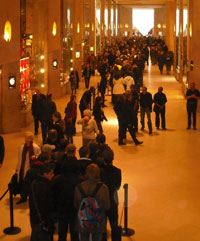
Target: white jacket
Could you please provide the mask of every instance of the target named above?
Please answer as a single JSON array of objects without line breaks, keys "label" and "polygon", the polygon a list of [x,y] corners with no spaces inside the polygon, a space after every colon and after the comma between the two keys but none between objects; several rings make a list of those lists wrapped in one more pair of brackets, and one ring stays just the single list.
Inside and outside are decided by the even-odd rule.
[{"label": "white jacket", "polygon": [[113,89],[113,94],[117,95],[122,94],[126,91],[125,90],[123,85],[124,81],[123,78],[121,78],[117,80],[115,78],[113,81],[114,86]]}]

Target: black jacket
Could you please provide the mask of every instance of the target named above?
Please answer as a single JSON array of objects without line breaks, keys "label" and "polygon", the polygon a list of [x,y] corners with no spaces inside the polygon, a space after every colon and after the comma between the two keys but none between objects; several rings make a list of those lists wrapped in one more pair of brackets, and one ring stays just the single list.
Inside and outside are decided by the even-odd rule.
[{"label": "black jacket", "polygon": [[111,209],[113,205],[118,205],[117,192],[121,185],[121,170],[118,168],[112,165],[104,165],[101,169],[101,178],[102,182],[106,184],[107,185],[109,189],[110,195]]},{"label": "black jacket", "polygon": [[39,176],[36,180],[32,182],[31,187],[29,198],[30,216],[31,225],[32,224],[38,224],[41,222],[40,221],[36,207],[33,197],[33,191],[39,211],[43,222],[48,226],[53,223],[53,221],[51,217],[53,209],[53,205],[52,199],[50,193],[50,182],[45,177],[41,176]]},{"label": "black jacket", "polygon": [[42,100],[46,99],[46,98],[44,94],[40,94],[38,98],[37,94],[34,94],[32,97],[32,104],[31,108],[32,112],[32,115],[35,115],[39,117],[39,115],[40,113]]}]

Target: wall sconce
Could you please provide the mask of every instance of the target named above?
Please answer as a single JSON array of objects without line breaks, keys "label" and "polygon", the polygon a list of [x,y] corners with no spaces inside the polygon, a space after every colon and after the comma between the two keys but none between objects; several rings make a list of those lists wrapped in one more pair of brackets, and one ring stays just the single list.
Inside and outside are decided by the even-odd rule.
[{"label": "wall sconce", "polygon": [[77,33],[80,33],[80,24],[78,22],[77,27]]},{"label": "wall sconce", "polygon": [[161,24],[158,24],[157,27],[158,28],[160,29],[161,28]]},{"label": "wall sconce", "polygon": [[130,26],[127,24],[125,24],[125,28],[128,28]]},{"label": "wall sconce", "polygon": [[52,33],[55,38],[57,31],[57,26],[55,21],[53,24],[53,28]]},{"label": "wall sconce", "polygon": [[43,69],[44,68],[40,69],[40,73],[44,73],[46,71]]},{"label": "wall sconce", "polygon": [[8,85],[9,83],[9,89],[16,89],[16,76],[9,76]]},{"label": "wall sconce", "polygon": [[75,54],[76,58],[80,58],[80,51],[77,51]]},{"label": "wall sconce", "polygon": [[6,42],[10,42],[11,40],[11,31],[12,33],[11,27],[11,23],[8,21],[6,21],[4,29],[4,38]]},{"label": "wall sconce", "polygon": [[41,84],[41,88],[44,88],[46,86],[43,84]]},{"label": "wall sconce", "polygon": [[44,59],[44,55],[41,55],[40,58],[42,61]]},{"label": "wall sconce", "polygon": [[163,27],[165,30],[166,28],[166,24],[163,24],[162,28]]},{"label": "wall sconce", "polygon": [[192,36],[192,23],[190,23],[189,33],[190,39]]},{"label": "wall sconce", "polygon": [[57,60],[53,60],[52,64],[54,69],[57,69],[58,65],[58,61]]},{"label": "wall sconce", "polygon": [[94,24],[92,24],[92,31],[94,31]]},{"label": "wall sconce", "polygon": [[94,47],[92,45],[90,48],[90,51],[94,51]]}]

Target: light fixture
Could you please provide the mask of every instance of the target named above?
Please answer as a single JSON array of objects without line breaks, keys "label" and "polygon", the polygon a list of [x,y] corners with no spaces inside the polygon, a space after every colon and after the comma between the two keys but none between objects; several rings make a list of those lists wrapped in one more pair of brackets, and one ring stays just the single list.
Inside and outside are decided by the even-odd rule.
[{"label": "light fixture", "polygon": [[94,47],[92,45],[90,48],[90,51],[94,51]]},{"label": "light fixture", "polygon": [[94,31],[94,24],[92,24],[92,31]]},{"label": "light fixture", "polygon": [[73,47],[71,47],[70,50],[73,51]]},{"label": "light fixture", "polygon": [[55,21],[54,20],[52,33],[55,38],[57,31],[57,26]]},{"label": "light fixture", "polygon": [[80,25],[81,24],[77,23],[77,33],[80,33]]},{"label": "light fixture", "polygon": [[42,61],[44,59],[44,55],[41,55],[40,58]]},{"label": "light fixture", "polygon": [[189,33],[190,39],[192,36],[192,23],[190,23]]},{"label": "light fixture", "polygon": [[158,24],[157,27],[158,28],[160,29],[161,28],[161,24]]},{"label": "light fixture", "polygon": [[80,51],[77,51],[75,55],[77,57],[75,58],[80,58]]},{"label": "light fixture", "polygon": [[30,37],[28,38],[33,39],[33,35],[32,34],[28,36]]},{"label": "light fixture", "polygon": [[72,68],[71,66],[70,71],[73,71],[73,67]]},{"label": "light fixture", "polygon": [[71,64],[73,61],[73,59],[70,59]]},{"label": "light fixture", "polygon": [[15,89],[16,87],[16,76],[9,76],[9,89]]},{"label": "light fixture", "polygon": [[10,42],[11,40],[11,31],[12,33],[11,27],[11,23],[8,21],[6,21],[4,29],[4,38],[6,42]]},{"label": "light fixture", "polygon": [[42,73],[46,72],[45,71],[44,68],[41,68],[40,71]]},{"label": "light fixture", "polygon": [[54,60],[53,60],[52,64],[54,69],[57,69],[58,65],[58,61],[56,59]]},{"label": "light fixture", "polygon": [[82,46],[86,45],[84,44],[86,43],[82,42]]},{"label": "light fixture", "polygon": [[43,84],[41,84],[41,88],[44,88],[46,86]]}]

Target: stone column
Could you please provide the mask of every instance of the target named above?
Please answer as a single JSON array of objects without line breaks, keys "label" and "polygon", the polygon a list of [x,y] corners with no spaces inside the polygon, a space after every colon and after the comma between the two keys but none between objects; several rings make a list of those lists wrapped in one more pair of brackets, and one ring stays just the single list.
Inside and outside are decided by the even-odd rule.
[{"label": "stone column", "polygon": [[175,18],[175,2],[172,0],[168,0],[166,3],[166,43],[168,47],[169,50],[174,52],[174,34]]},{"label": "stone column", "polygon": [[111,42],[111,0],[108,0],[108,39],[110,45]]},{"label": "stone column", "polygon": [[[200,74],[199,76],[200,68],[200,57],[199,59],[200,53],[200,40],[199,42],[200,34],[200,24],[199,20],[200,12],[200,1],[192,0],[190,0],[189,3],[189,50],[189,71],[188,75],[189,79],[189,82],[195,82],[198,89],[200,89]],[[191,60],[193,63],[193,69],[192,71]]]},{"label": "stone column", "polygon": [[[0,44],[1,48],[0,55],[0,133],[5,133],[18,132],[20,129],[20,68],[19,64],[20,54],[20,1],[16,0],[12,0],[12,4],[8,1],[1,1],[0,15],[1,15],[0,27],[1,31]],[[11,26],[11,39],[6,42],[4,38],[4,29],[6,21],[9,21]],[[12,77],[16,81],[16,85],[9,89],[9,81]]]},{"label": "stone column", "polygon": [[101,0],[100,15],[100,27],[101,31],[100,35],[101,43],[101,47],[102,49],[105,45],[105,39],[104,41],[105,35],[105,0]]},{"label": "stone column", "polygon": [[183,76],[183,0],[180,0],[180,4],[179,19],[179,51],[178,55],[179,53],[180,67],[180,71],[178,79],[182,84]]},{"label": "stone column", "polygon": [[116,0],[113,0],[113,16],[114,28],[113,32],[114,30],[113,37],[114,43],[116,39],[116,27],[117,29],[116,20]]},{"label": "stone column", "polygon": [[[62,18],[61,0],[53,1],[55,0],[48,0],[48,18],[47,39],[47,57],[48,65],[48,92],[52,93],[53,97],[54,98],[58,98],[62,96],[62,87],[61,85],[62,81],[61,74],[63,71],[62,60],[61,56],[62,52],[62,38],[63,40],[61,28],[62,28],[61,22]],[[57,62],[57,66],[53,66],[53,61],[55,65],[56,61]]]},{"label": "stone column", "polygon": [[92,51],[90,48],[90,52],[92,55],[92,53],[96,54],[96,34],[95,32],[96,28],[95,24],[96,26],[96,9],[95,2],[97,1],[93,0],[89,0],[89,22],[90,26],[89,31],[89,43],[90,47],[93,47],[94,50]]},{"label": "stone column", "polygon": [[73,61],[73,67],[77,67],[76,68],[79,73],[79,76],[81,76],[82,66],[84,62],[84,58],[83,45],[82,45],[84,38],[84,0],[73,0],[72,10],[73,16]]}]

